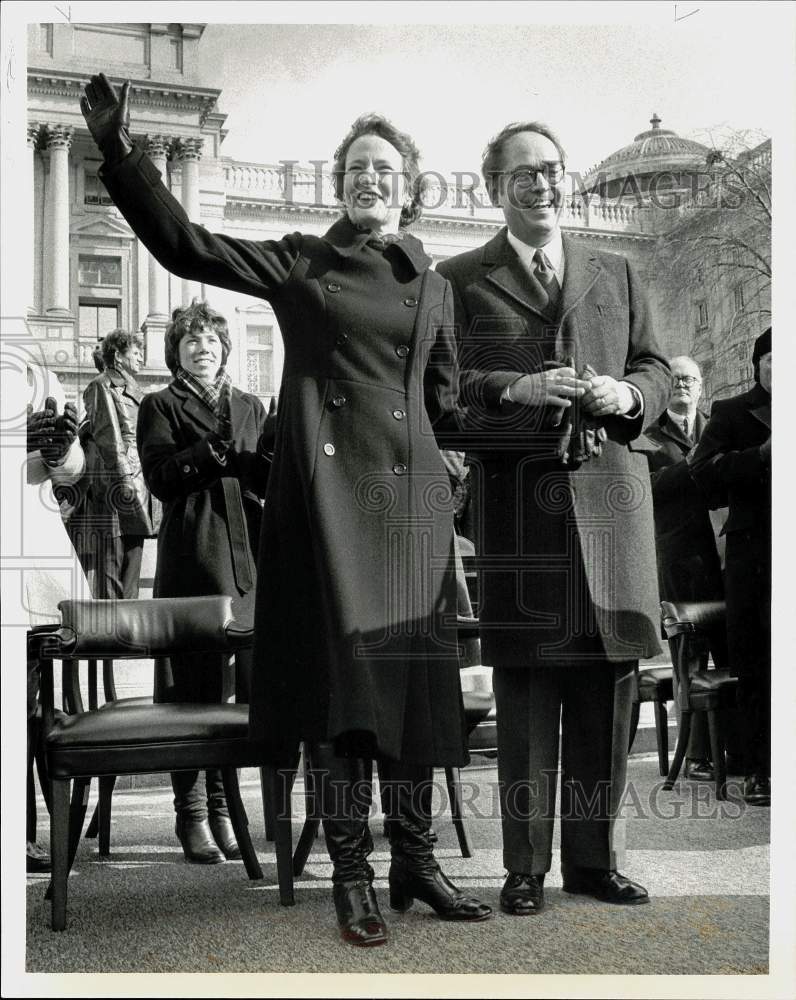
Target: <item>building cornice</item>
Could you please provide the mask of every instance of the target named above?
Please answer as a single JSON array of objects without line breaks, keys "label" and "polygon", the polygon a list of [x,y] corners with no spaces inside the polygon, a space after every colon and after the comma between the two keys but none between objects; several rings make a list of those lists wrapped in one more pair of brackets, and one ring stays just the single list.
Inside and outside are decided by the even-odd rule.
[{"label": "building cornice", "polygon": [[[132,106],[184,112],[188,110],[197,112],[202,127],[210,114],[215,112],[220,90],[144,80],[131,79],[130,101]],[[89,82],[89,74],[62,70],[58,71],[28,67],[28,95],[74,98],[78,99],[85,84]],[[111,78],[111,82],[120,87],[124,80]]]}]

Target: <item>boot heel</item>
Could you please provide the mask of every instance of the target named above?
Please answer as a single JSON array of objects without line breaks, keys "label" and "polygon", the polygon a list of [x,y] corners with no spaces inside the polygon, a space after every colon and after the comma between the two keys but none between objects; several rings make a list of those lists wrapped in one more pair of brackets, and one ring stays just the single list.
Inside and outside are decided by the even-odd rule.
[{"label": "boot heel", "polygon": [[395,878],[389,878],[389,905],[392,910],[398,912],[407,912],[414,902],[414,897],[407,893],[404,886]]}]

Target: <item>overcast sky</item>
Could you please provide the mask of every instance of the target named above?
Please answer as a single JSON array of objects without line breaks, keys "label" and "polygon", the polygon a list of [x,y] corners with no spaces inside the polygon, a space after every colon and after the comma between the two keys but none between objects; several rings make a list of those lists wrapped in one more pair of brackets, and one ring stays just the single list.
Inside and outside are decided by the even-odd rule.
[{"label": "overcast sky", "polygon": [[[615,4],[497,6],[461,4],[425,8],[435,24],[208,24],[198,50],[205,68],[203,83],[222,89],[220,109],[228,115],[224,155],[267,162],[329,158],[354,117],[366,110],[380,110],[413,135],[422,152],[425,169],[478,171],[481,151],[487,139],[505,123],[524,118],[542,118],[559,131],[573,169],[583,171],[645,130],[654,111],[678,134],[697,138],[703,129],[724,124],[773,132],[793,106],[784,111],[786,92],[782,75],[789,62],[792,35],[782,29],[781,12],[766,4]],[[338,12],[338,21],[350,15],[390,21],[417,14],[406,5],[362,4]],[[197,5],[194,17],[247,16],[246,7]],[[512,24],[441,23],[440,14],[454,14],[460,21],[481,19],[492,10]],[[294,18],[323,14],[323,6],[284,4]],[[545,12],[556,22],[580,16],[595,24],[527,23]]]}]

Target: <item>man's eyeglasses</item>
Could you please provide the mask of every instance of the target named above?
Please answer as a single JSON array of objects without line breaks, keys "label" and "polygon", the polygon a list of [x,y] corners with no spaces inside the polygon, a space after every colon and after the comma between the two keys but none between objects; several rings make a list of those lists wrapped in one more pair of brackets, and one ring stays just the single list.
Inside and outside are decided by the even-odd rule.
[{"label": "man's eyeglasses", "polygon": [[540,175],[544,177],[548,184],[555,185],[561,182],[565,175],[565,168],[563,163],[557,161],[547,162],[537,168],[525,167],[516,169],[506,175],[510,184],[520,188],[532,187],[536,184]]},{"label": "man's eyeglasses", "polygon": [[701,382],[701,378],[697,377],[685,375],[674,375],[672,378],[673,385],[676,386],[681,383],[690,388],[693,384]]}]

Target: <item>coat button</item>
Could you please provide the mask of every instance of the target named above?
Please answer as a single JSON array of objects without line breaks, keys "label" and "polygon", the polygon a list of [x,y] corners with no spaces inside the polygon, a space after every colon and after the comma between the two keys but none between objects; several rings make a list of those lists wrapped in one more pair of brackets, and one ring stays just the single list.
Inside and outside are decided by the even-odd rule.
[{"label": "coat button", "polygon": [[347,401],[346,397],[342,395],[339,395],[334,397],[331,401],[333,408],[340,408],[344,406]]},{"label": "coat button", "polygon": [[418,302],[417,298],[412,297],[408,297],[404,299],[404,305],[408,307],[413,307],[417,306]]},{"label": "coat button", "polygon": [[187,464],[184,464],[182,468],[183,473],[188,474],[191,470],[191,466]]},{"label": "coat button", "polygon": [[332,293],[340,292],[341,288],[340,284],[333,282],[327,283],[327,290]]},{"label": "coat button", "polygon": [[337,337],[335,342],[337,347],[342,347],[346,343],[348,339],[348,335],[344,333],[340,333]]},{"label": "coat button", "polygon": [[333,444],[329,443],[325,443],[323,447],[324,453],[328,456],[333,456],[335,453],[335,448]]},{"label": "coat button", "polygon": [[407,345],[399,345],[396,349],[396,354],[401,358],[406,358],[409,354],[410,350]]},{"label": "coat button", "polygon": [[403,463],[396,463],[393,467],[394,474],[400,476],[406,474],[407,470],[407,466]]},{"label": "coat button", "polygon": [[392,413],[393,417],[397,420],[403,420],[405,416],[405,412],[401,409],[394,409]]}]

